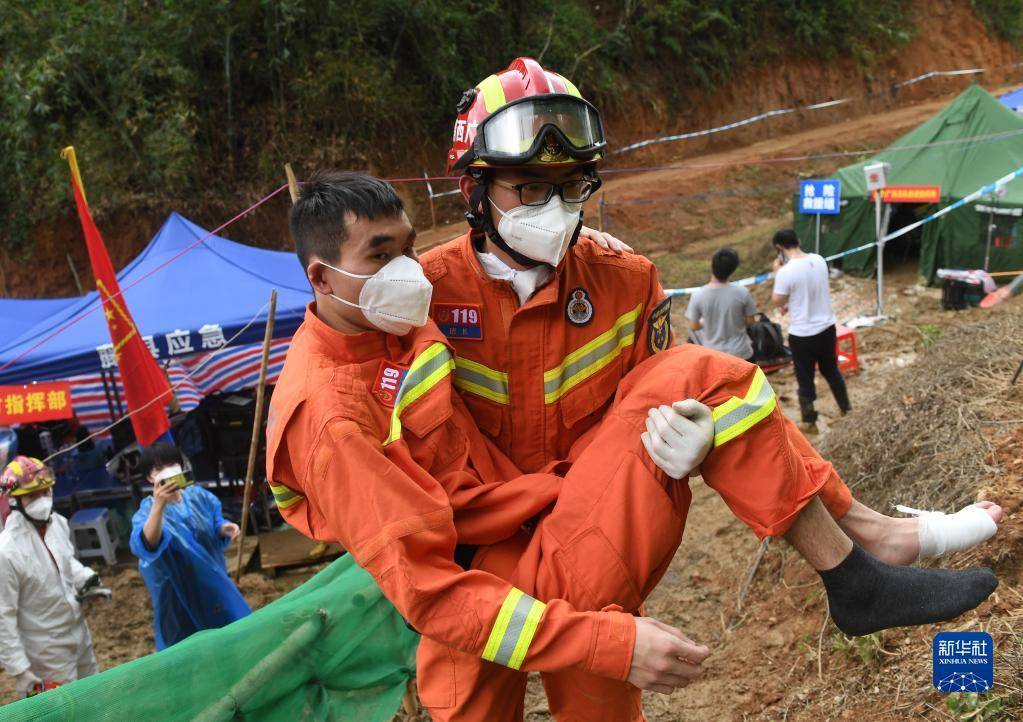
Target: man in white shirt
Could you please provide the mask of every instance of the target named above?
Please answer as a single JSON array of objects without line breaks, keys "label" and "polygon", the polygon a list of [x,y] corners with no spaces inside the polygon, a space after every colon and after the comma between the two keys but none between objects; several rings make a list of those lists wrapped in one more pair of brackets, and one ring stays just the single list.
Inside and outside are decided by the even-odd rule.
[{"label": "man in white shirt", "polygon": [[698,341],[705,346],[749,361],[753,361],[753,346],[746,328],[753,323],[756,306],[748,290],[742,286],[732,285],[727,281],[739,265],[739,256],[735,250],[726,247],[714,252],[711,263],[712,275],[709,283],[694,292],[686,310],[686,317],[693,332],[702,331]]},{"label": "man in white shirt", "polygon": [[843,415],[851,409],[844,380],[839,368],[836,349],[836,319],[830,300],[828,267],[821,255],[805,253],[800,247],[799,239],[792,229],[777,231],[771,243],[780,255],[775,264],[774,305],[790,315],[789,341],[797,380],[802,421],[801,428],[805,431],[816,431],[817,412],[814,407],[816,396],[814,377],[816,365],[827,382]]}]

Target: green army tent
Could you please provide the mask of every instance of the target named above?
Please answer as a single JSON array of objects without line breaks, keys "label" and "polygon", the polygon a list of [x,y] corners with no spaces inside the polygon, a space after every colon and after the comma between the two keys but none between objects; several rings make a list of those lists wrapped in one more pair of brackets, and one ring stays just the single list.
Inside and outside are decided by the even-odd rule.
[{"label": "green army tent", "polygon": [[[828,256],[875,240],[873,202],[866,186],[863,166],[880,161],[890,163],[889,186],[940,186],[941,202],[925,204],[893,203],[889,233],[913,222],[971,193],[1023,165],[1023,117],[1009,109],[976,84],[967,89],[940,112],[872,158],[843,168],[834,176],[841,180],[841,213],[821,217],[821,253]],[[967,204],[893,242],[890,251],[896,251],[895,244],[919,242],[919,274],[930,282],[938,268],[982,269],[988,238],[988,224],[993,225],[989,271],[1023,269],[1023,245],[1020,240],[1023,205],[1023,182],[1009,183],[1005,196],[993,201],[984,200]],[[813,246],[815,219],[799,212],[798,194],[794,206],[794,227],[807,248]],[[843,266],[847,271],[868,272],[875,268],[875,250],[869,249],[844,258]]]}]

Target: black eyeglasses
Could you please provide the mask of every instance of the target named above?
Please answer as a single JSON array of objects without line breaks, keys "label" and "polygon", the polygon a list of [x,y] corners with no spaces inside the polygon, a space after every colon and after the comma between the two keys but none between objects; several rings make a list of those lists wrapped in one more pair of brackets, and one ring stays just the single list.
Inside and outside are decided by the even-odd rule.
[{"label": "black eyeglasses", "polygon": [[557,193],[564,202],[578,204],[585,202],[601,186],[601,180],[584,178],[567,181],[559,184],[547,182],[535,181],[517,184],[511,184],[494,179],[492,183],[516,191],[519,196],[520,204],[527,206],[543,206]]}]

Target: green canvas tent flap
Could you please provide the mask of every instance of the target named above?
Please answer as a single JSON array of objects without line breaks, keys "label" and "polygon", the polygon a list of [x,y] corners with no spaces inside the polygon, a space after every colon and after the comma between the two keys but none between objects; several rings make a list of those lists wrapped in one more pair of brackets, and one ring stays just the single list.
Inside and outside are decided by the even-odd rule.
[{"label": "green canvas tent flap", "polygon": [[[840,215],[821,217],[821,253],[828,256],[875,240],[873,202],[866,188],[863,166],[883,161],[892,166],[887,179],[890,186],[941,186],[941,204],[916,205],[894,204],[889,232],[925,216],[1023,166],[1023,116],[1013,112],[979,86],[972,85],[937,114],[890,145],[884,151],[864,161],[840,169],[835,176],[842,181],[842,205]],[[983,201],[960,208],[917,230],[920,247],[919,274],[930,281],[938,268],[983,268],[989,223],[993,224],[990,271],[1023,269],[1023,245],[1020,241],[1020,223],[1023,212],[1023,182],[1009,183],[1006,196],[992,202]],[[799,213],[798,195],[794,204],[794,227],[807,248],[813,245],[815,218]],[[852,272],[869,272],[875,268],[875,251],[871,249],[845,257],[843,267]]]},{"label": "green canvas tent flap", "polygon": [[4,707],[0,717],[4,720],[109,722],[200,720],[208,722],[298,720],[318,721],[347,720],[382,722],[393,718],[414,668],[419,635],[410,630],[368,573],[346,554],[304,584],[260,610],[224,628],[200,632],[160,652],[118,666],[101,673]]}]

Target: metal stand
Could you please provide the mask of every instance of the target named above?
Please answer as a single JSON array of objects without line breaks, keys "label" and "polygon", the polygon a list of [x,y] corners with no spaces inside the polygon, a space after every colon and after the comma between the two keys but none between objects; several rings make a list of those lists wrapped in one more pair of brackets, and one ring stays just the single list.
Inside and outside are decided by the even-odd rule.
[{"label": "metal stand", "polygon": [[993,220],[994,210],[993,206],[989,206],[989,218],[987,230],[987,234],[985,255],[983,269],[986,273],[989,270],[990,256],[992,237],[994,227]]}]

